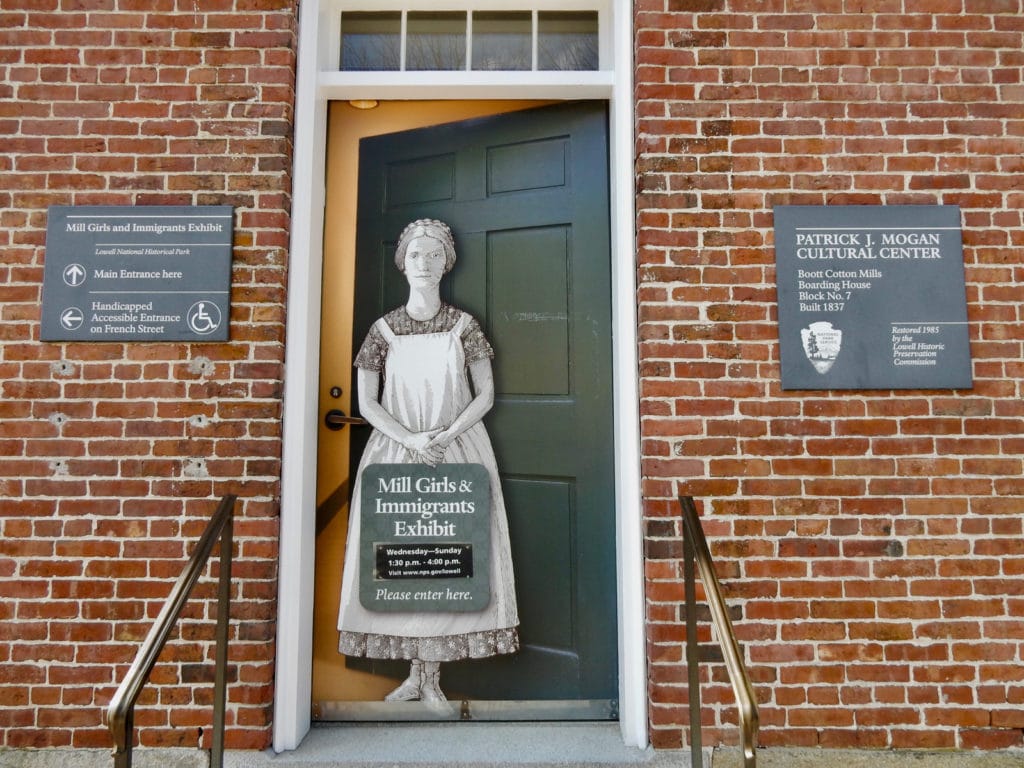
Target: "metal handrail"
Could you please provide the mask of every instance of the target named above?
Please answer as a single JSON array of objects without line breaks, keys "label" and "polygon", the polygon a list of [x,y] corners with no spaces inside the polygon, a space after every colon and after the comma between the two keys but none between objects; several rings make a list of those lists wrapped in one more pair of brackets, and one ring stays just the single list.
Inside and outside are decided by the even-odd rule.
[{"label": "metal handrail", "polygon": [[201,537],[185,569],[179,577],[110,703],[107,712],[107,723],[114,742],[114,768],[131,768],[132,758],[134,706],[191,593],[201,575],[217,540],[221,540],[217,614],[214,709],[211,760],[211,768],[221,768],[223,759],[228,626],[233,535],[233,512],[237,496],[228,495],[223,498]]},{"label": "metal handrail", "polygon": [[738,707],[744,768],[756,768],[756,743],[759,719],[755,695],[743,659],[743,655],[729,619],[721,588],[715,572],[709,548],[692,497],[679,496],[684,526],[684,575],[686,599],[687,659],[689,684],[691,762],[697,768],[702,768],[698,669],[699,657],[696,635],[696,608],[694,576],[694,560],[699,569],[714,625]]}]

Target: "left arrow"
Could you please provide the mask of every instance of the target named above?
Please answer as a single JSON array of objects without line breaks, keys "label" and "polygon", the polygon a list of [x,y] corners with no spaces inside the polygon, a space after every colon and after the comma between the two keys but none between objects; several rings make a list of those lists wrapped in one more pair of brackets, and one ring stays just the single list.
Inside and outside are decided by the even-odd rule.
[{"label": "left arrow", "polygon": [[74,330],[80,327],[84,321],[84,316],[81,310],[75,307],[71,307],[64,310],[60,317],[60,322],[63,327],[68,330]]}]

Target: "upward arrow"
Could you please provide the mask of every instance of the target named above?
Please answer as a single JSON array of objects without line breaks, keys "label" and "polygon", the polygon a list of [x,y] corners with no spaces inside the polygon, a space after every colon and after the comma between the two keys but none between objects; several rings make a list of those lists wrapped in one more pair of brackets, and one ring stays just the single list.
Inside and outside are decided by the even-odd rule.
[{"label": "upward arrow", "polygon": [[72,286],[76,286],[82,283],[86,275],[85,270],[77,263],[71,265],[65,269],[64,276],[67,283]]}]

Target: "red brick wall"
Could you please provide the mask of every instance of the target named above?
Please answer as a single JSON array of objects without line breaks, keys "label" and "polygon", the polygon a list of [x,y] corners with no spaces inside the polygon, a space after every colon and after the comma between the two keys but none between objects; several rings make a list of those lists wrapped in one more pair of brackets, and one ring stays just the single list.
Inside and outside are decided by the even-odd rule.
[{"label": "red brick wall", "polygon": [[[760,699],[762,745],[974,748],[1021,747],[1024,724],[1024,426],[1024,287],[1024,6],[1016,0],[637,0],[636,36],[638,265],[652,735],[657,746],[680,745],[687,722],[676,492],[697,497]],[[968,391],[780,391],[771,205],[777,204],[940,204],[961,205],[975,386]],[[703,714],[706,742],[737,742],[733,697],[720,666],[713,669]]]},{"label": "red brick wall", "polygon": [[[102,711],[221,495],[238,493],[228,746],[263,748],[269,737],[275,607],[283,329],[288,235],[296,3],[279,0],[4,0],[0,10],[0,396],[0,716],[0,747],[110,746]],[[47,207],[56,204],[229,204],[235,206],[230,343],[40,343],[39,316]],[[143,745],[210,744],[213,604],[201,600],[187,607],[185,622],[158,665],[135,719]],[[215,583],[205,580],[199,594],[211,597]]]},{"label": "red brick wall", "polygon": [[[761,701],[762,745],[1020,747],[1024,725],[1024,552],[1021,518],[1024,457],[1021,250],[1024,240],[1024,9],[1020,0],[817,0],[637,0],[638,253],[652,734],[659,747],[682,744],[687,722],[676,492],[698,497]],[[4,0],[0,16],[0,450],[0,746],[109,746],[101,712],[219,496],[239,494],[228,746],[259,748],[268,742],[275,612],[280,405],[295,28],[294,3],[281,0]],[[782,392],[779,387],[770,206],[778,203],[954,203],[962,206],[975,388],[959,392]],[[52,204],[226,204],[237,208],[230,344],[45,344],[38,341],[46,208]],[[160,664],[136,719],[143,745],[209,744],[212,606],[198,602]],[[705,697],[705,743],[736,740],[733,700],[721,667],[713,667]]]}]

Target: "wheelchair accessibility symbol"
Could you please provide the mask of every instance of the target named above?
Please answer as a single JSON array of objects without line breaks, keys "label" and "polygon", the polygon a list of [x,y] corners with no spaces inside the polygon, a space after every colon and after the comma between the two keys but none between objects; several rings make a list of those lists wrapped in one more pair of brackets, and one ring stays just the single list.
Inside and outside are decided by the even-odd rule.
[{"label": "wheelchair accessibility symbol", "polygon": [[195,303],[190,307],[186,316],[186,321],[190,329],[198,335],[206,335],[211,333],[219,327],[222,319],[220,309],[211,301],[200,301]]}]

